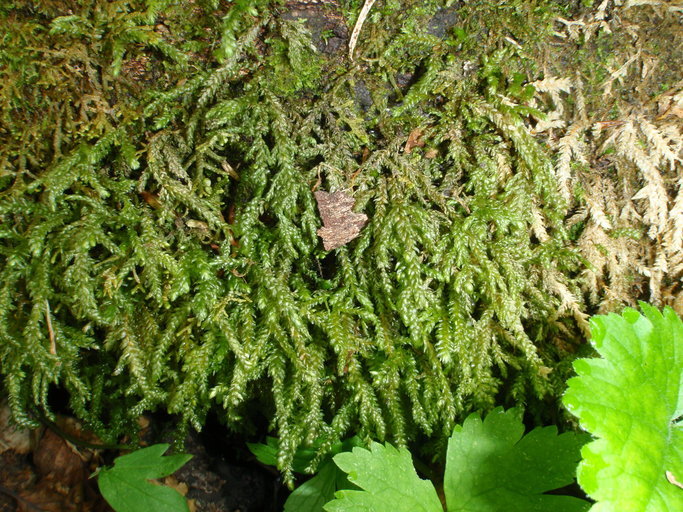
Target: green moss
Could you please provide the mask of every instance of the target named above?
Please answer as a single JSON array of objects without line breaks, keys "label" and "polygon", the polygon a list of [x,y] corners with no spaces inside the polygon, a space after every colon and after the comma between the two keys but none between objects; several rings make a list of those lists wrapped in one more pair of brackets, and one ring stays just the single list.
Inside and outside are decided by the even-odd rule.
[{"label": "green moss", "polygon": [[[554,4],[517,2],[497,12],[504,29],[490,29],[478,52],[458,34],[471,33],[473,20],[489,19],[493,3],[468,4],[458,28],[439,39],[420,28],[439,4],[430,1],[414,12],[388,1],[369,21],[356,58],[362,67],[315,56],[299,23],[281,22],[260,3],[255,11],[240,2],[222,16],[221,40],[201,40],[202,30],[180,23],[162,41],[183,47],[178,54],[160,51],[165,63],[150,80],[124,82],[127,67],[146,47],[139,38],[176,6],[164,4],[153,15],[119,2],[125,20],[139,20],[134,37],[107,45],[78,34],[70,19],[59,22],[72,33],[55,43],[49,16],[39,23],[40,44],[75,45],[85,37],[93,55],[88,62],[111,86],[100,90],[114,111],[81,120],[73,110],[61,115],[76,127],[64,132],[58,152],[50,143],[30,147],[15,126],[0,198],[0,357],[3,378],[16,419],[30,425],[34,406],[49,414],[48,391],[54,385],[68,390],[73,410],[107,440],[131,430],[138,414],[162,408],[177,416],[180,430],[201,427],[207,410],[217,408],[231,429],[248,431],[254,409],[267,416],[280,440],[280,467],[289,472],[296,447],[322,437],[324,447],[350,432],[404,444],[421,433],[437,439],[447,437],[457,421],[473,409],[489,409],[500,403],[531,403],[561,392],[569,355],[550,342],[561,300],[544,275],[572,275],[578,264],[562,224],[564,205],[557,191],[549,154],[524,128],[533,89],[526,84],[536,64],[522,47],[503,45],[506,36],[541,39]],[[340,249],[325,253],[316,232],[321,225],[314,189],[347,190],[370,219],[358,238]],[[14,112],[32,116],[69,103],[82,84],[99,91],[85,69],[60,97],[12,99]],[[13,37],[22,37],[22,23],[36,24],[33,14],[6,10]],[[26,87],[44,87],[35,77],[39,54],[21,64]],[[356,85],[363,83],[374,101],[361,108]],[[83,7],[80,24],[93,24],[94,14]],[[33,142],[48,131],[36,118]],[[179,56],[200,47],[203,59]],[[213,28],[208,4],[203,28]],[[399,81],[396,73],[411,73],[407,84]]]},{"label": "green moss", "polygon": [[307,90],[313,90],[319,85],[322,73],[323,59],[317,53],[302,19],[297,22],[289,21],[280,22],[273,37],[265,41],[269,49],[267,60],[270,75],[265,78],[269,87],[273,87],[273,92],[286,96]]}]

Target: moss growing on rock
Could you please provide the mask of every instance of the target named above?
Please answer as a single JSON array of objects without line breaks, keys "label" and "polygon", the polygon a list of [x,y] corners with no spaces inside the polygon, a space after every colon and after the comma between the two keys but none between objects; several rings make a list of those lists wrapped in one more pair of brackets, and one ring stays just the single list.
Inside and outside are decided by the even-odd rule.
[{"label": "moss growing on rock", "polygon": [[[537,414],[539,400],[559,396],[584,317],[572,277],[581,269],[564,224],[568,202],[559,189],[551,152],[530,134],[529,120],[543,118],[542,101],[531,82],[540,77],[532,52],[552,31],[553,18],[563,8],[551,2],[512,2],[492,20],[493,3],[429,2],[385,3],[368,17],[353,62],[340,52],[321,55],[300,21],[286,18],[288,6],[237,2],[223,13],[211,2],[197,2],[190,14],[168,3],[113,2],[120,9],[102,18],[100,4],[71,13],[3,7],[1,12],[11,38],[24,37],[26,23],[39,44],[82,45],[91,55],[55,95],[12,95],[2,126],[8,136],[0,179],[0,358],[3,380],[16,420],[31,425],[36,407],[49,415],[48,392],[53,385],[68,390],[71,408],[106,440],[133,430],[138,414],[163,409],[178,416],[179,429],[201,428],[207,411],[214,407],[232,429],[249,430],[254,414],[265,414],[280,442],[280,467],[288,473],[296,447],[322,437],[329,444],[349,433],[404,444],[422,434],[443,440],[466,413],[500,404],[525,403]],[[314,191],[344,191],[368,218],[358,237],[337,249],[325,251],[317,231],[322,223]],[[40,51],[27,60],[6,50],[2,58],[24,71],[24,90],[45,85],[37,79]],[[101,110],[81,118],[70,109],[82,83],[100,93]],[[341,2],[333,24],[353,26],[359,2]],[[58,145],[40,139],[52,131],[39,117],[48,112],[63,120]],[[19,114],[36,120],[25,134],[14,119]],[[109,35],[110,44],[89,35],[93,29]],[[191,13],[198,24],[182,23]]]}]

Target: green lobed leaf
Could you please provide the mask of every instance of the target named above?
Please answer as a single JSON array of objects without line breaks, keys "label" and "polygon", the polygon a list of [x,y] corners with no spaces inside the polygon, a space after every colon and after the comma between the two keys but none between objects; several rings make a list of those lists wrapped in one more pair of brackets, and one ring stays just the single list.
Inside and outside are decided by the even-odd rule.
[{"label": "green lobed leaf", "polygon": [[358,447],[354,448],[351,453],[340,453],[334,457],[334,461],[343,471],[347,472],[349,481],[364,490],[340,490],[335,494],[336,499],[325,505],[324,510],[330,512],[441,512],[443,509],[436,492],[431,482],[420,479],[414,469],[410,453],[405,448],[397,449],[388,444],[384,445],[372,442],[370,450]]},{"label": "green lobed leaf", "polygon": [[556,427],[538,427],[523,437],[524,429],[518,410],[496,408],[483,421],[476,413],[468,417],[462,426],[457,426],[449,440],[448,447],[444,491],[449,511],[486,512],[498,511],[543,512],[550,510],[557,512],[570,512],[586,510],[590,507],[586,501],[568,496],[542,494],[572,483],[580,456],[580,448],[585,441],[585,437],[569,431],[558,436]]},{"label": "green lobed leaf", "polygon": [[193,457],[192,455],[180,454],[163,457],[163,453],[169,448],[169,444],[157,444],[117,458],[112,468],[100,470],[98,474],[98,485],[103,496],[116,512],[148,512],[152,510],[162,510],[172,512],[189,511],[185,498],[175,490],[165,486],[152,484],[149,480],[168,476],[177,470]]},{"label": "green lobed leaf", "polygon": [[569,380],[563,403],[578,418],[581,425],[597,439],[582,449],[583,460],[579,466],[578,481],[588,495],[597,501],[591,512],[621,511],[646,512],[683,510],[683,490],[667,479],[667,473],[677,481],[683,481],[683,433],[679,417],[683,412],[683,323],[672,309],[666,307],[662,314],[651,306],[641,303],[644,316],[630,307],[620,315],[596,316],[591,321],[592,343],[602,358],[575,360],[574,367],[578,376]]}]

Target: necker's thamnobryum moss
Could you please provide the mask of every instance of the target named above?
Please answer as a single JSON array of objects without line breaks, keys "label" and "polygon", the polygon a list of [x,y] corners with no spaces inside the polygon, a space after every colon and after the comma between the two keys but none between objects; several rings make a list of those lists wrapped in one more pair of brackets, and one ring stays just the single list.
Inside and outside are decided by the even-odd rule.
[{"label": "necker's thamnobryum moss", "polygon": [[[47,394],[53,384],[68,390],[73,410],[103,436],[113,438],[130,429],[140,413],[161,408],[178,415],[180,426],[200,429],[209,408],[216,408],[233,429],[248,429],[255,408],[267,416],[280,439],[282,469],[289,470],[295,447],[320,437],[332,442],[350,432],[403,444],[421,432],[445,440],[458,420],[473,409],[491,409],[498,401],[525,402],[562,391],[563,353],[550,340],[560,321],[572,332],[573,318],[557,320],[572,291],[565,276],[577,265],[561,224],[565,211],[548,154],[523,126],[534,90],[519,83],[527,62],[521,50],[487,49],[479,59],[469,60],[457,30],[440,38],[423,30],[418,18],[434,16],[437,2],[424,2],[408,16],[390,2],[381,13],[393,29],[376,25],[356,51],[357,65],[336,57],[327,61],[316,53],[301,22],[285,21],[263,9],[257,14],[238,2],[243,11],[226,15],[217,65],[206,56],[181,82],[143,99],[136,114],[79,137],[72,134],[68,147],[34,164],[22,154],[10,154],[1,179],[0,361],[4,384],[17,420],[30,424],[33,406],[48,411]],[[345,191],[369,220],[356,239],[326,252],[317,233],[321,224],[314,191]],[[398,56],[407,33],[420,36]]]}]

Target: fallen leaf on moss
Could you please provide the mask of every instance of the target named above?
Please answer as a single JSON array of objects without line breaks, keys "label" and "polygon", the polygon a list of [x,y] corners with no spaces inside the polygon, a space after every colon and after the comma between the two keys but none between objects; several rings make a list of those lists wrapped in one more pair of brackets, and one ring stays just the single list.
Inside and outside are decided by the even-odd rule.
[{"label": "fallen leaf on moss", "polygon": [[409,136],[404,148],[404,152],[409,155],[415,147],[422,147],[426,144],[422,138],[423,134],[423,129],[419,127],[414,129],[410,132]]}]

